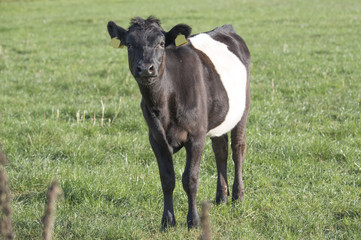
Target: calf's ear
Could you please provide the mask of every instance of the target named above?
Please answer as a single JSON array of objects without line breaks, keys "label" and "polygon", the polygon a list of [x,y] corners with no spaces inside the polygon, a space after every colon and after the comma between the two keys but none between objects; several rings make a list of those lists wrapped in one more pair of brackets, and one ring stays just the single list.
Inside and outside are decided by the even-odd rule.
[{"label": "calf's ear", "polygon": [[124,46],[125,42],[125,38],[127,31],[121,27],[119,26],[114,22],[113,21],[109,21],[107,25],[108,32],[111,38],[118,38]]},{"label": "calf's ear", "polygon": [[175,26],[170,30],[171,31],[165,33],[165,38],[166,46],[171,45],[171,44],[175,45],[175,39],[176,39],[178,35],[184,35],[186,39],[190,36],[192,29],[191,27],[185,24],[179,24]]}]

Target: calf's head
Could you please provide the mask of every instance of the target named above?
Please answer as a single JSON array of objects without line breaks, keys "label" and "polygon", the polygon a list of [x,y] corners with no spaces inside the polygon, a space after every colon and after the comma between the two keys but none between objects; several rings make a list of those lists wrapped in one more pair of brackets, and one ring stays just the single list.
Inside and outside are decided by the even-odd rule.
[{"label": "calf's head", "polygon": [[183,24],[179,24],[173,27],[169,32],[165,32],[162,28],[159,20],[153,17],[149,17],[144,19],[138,17],[132,19],[130,27],[126,30],[116,24],[112,21],[109,22],[107,26],[109,34],[111,38],[118,38],[121,42],[121,44],[127,46],[128,50],[128,59],[130,71],[139,84],[149,84],[155,81],[164,71],[165,51],[167,47],[174,46],[176,37],[180,34],[184,35],[187,39],[191,32],[191,28],[187,25]]}]

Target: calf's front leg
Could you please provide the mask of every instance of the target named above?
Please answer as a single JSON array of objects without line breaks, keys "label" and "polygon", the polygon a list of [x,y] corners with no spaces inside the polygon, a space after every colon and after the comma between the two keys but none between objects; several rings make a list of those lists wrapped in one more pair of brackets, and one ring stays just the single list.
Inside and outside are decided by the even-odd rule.
[{"label": "calf's front leg", "polygon": [[162,220],[162,226],[163,228],[175,226],[176,222],[174,213],[173,202],[173,193],[175,186],[175,176],[173,162],[172,155],[167,148],[162,147],[161,145],[156,142],[151,133],[149,133],[149,140],[152,147],[154,153],[157,159],[160,176],[161,182],[164,198],[164,208]]},{"label": "calf's front leg", "polygon": [[201,156],[203,151],[205,140],[205,134],[204,136],[200,136],[196,139],[192,138],[185,144],[187,155],[185,170],[182,176],[183,187],[188,197],[188,207],[187,222],[188,228],[195,227],[199,225],[200,220],[197,209],[196,202],[196,198],[198,187],[198,178]]}]

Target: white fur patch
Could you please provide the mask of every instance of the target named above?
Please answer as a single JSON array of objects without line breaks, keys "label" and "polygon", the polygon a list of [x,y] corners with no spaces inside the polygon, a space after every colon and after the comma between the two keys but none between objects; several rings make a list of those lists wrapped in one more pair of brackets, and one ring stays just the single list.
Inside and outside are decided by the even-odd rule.
[{"label": "white fur patch", "polygon": [[229,105],[229,109],[223,122],[219,125],[208,132],[207,135],[212,137],[216,136],[220,136],[232,130],[241,119],[244,112],[246,101],[246,93],[247,71],[245,66],[236,55],[229,50],[226,44],[215,40],[207,34],[203,33],[189,39],[195,48],[206,54],[210,59],[215,67],[216,70],[219,75],[223,85],[227,93]]}]

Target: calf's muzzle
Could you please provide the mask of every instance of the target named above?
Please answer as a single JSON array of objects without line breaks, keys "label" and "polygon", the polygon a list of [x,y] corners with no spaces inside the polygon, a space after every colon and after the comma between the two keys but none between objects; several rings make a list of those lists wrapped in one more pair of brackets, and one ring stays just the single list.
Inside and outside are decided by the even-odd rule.
[{"label": "calf's muzzle", "polygon": [[137,73],[139,77],[155,77],[157,75],[156,72],[154,65],[151,63],[140,63],[142,64],[138,64],[138,66],[136,68],[136,73]]}]

